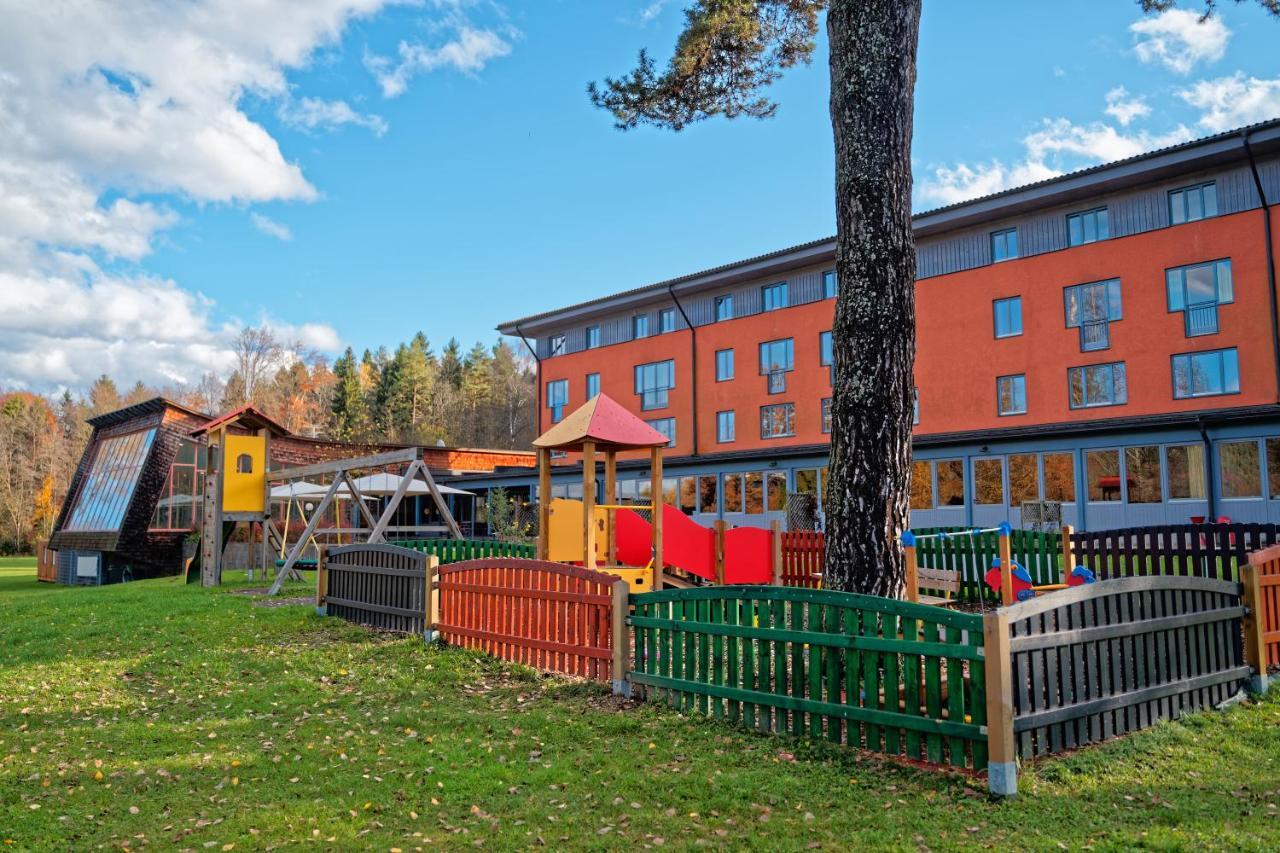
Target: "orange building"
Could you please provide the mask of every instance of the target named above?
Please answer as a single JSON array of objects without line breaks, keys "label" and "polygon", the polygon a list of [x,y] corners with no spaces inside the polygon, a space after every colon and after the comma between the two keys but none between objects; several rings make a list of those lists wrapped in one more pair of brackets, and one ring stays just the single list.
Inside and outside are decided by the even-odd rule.
[{"label": "orange building", "polygon": [[[1065,521],[1090,528],[1181,522],[1200,516],[1280,521],[1280,363],[1274,254],[1280,217],[1280,121],[1272,121],[917,215],[917,418],[912,503],[914,525],[1019,523],[1024,502],[1061,501]],[[596,393],[606,392],[671,437],[665,497],[703,521],[762,524],[808,505],[819,521],[827,441],[826,406],[831,394],[828,348],[836,290],[833,237],[501,324],[499,331],[524,338],[538,359],[540,431]],[[636,459],[630,489],[643,490],[643,461]],[[519,476],[490,480],[509,486],[530,485]],[[567,469],[559,491],[576,488]]]}]

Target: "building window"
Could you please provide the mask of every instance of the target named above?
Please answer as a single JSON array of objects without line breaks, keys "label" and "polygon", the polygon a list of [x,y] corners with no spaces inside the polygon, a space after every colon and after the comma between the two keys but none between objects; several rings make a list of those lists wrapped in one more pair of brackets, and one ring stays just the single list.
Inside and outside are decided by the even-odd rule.
[{"label": "building window", "polygon": [[723,478],[723,512],[728,513],[743,513],[743,475],[739,473],[734,474],[725,474]]},{"label": "building window", "polygon": [[588,349],[593,349],[601,346],[601,334],[599,325],[585,327],[585,347]]},{"label": "building window", "polygon": [[713,475],[702,475],[698,477],[699,508],[702,513],[716,514],[719,510],[718,503],[717,476]]},{"label": "building window", "polygon": [[765,406],[761,407],[761,438],[765,439],[781,437],[788,437],[794,435],[794,412],[795,408],[793,403],[785,403]]},{"label": "building window", "polygon": [[1217,333],[1219,329],[1218,305],[1233,302],[1233,284],[1230,258],[1175,268],[1166,270],[1166,280],[1169,312],[1184,312],[1184,327],[1186,337],[1192,337]]},{"label": "building window", "polygon": [[792,338],[760,343],[759,349],[759,374],[768,376],[768,393],[781,393],[786,390],[785,373],[794,370],[794,346]]},{"label": "building window", "polygon": [[1019,257],[1017,231],[1016,227],[997,231],[991,233],[991,249],[993,262],[998,262]]},{"label": "building window", "polygon": [[762,472],[748,472],[745,476],[745,510],[747,514],[762,514],[764,510],[764,478]]},{"label": "building window", "polygon": [[558,423],[563,418],[564,410],[568,403],[568,381],[563,379],[546,382],[546,406],[551,412],[551,423]]},{"label": "building window", "polygon": [[821,429],[824,434],[830,434],[832,431],[832,398],[824,398],[821,403]]},{"label": "building window", "polygon": [[1265,442],[1268,485],[1269,483],[1269,496],[1271,500],[1280,499],[1280,438],[1267,438]]},{"label": "building window", "polygon": [[952,506],[963,506],[965,501],[964,494],[964,461],[959,459],[952,460],[941,460],[936,463],[937,487],[937,506],[941,507]]},{"label": "building window", "polygon": [[777,284],[767,285],[762,288],[762,303],[764,311],[776,310],[788,307],[788,285],[785,281]]},{"label": "building window", "polygon": [[994,300],[993,305],[995,338],[1003,338],[1021,335],[1023,331],[1021,304],[1021,297],[1011,297]]},{"label": "building window", "polygon": [[1159,446],[1138,446],[1125,448],[1125,472],[1127,483],[1127,502],[1131,504],[1162,504],[1162,476],[1160,450]]},{"label": "building window", "polygon": [[676,443],[676,419],[671,417],[645,421],[646,423],[668,439],[667,447],[674,447]]},{"label": "building window", "polygon": [[1027,410],[1026,395],[1026,381],[1025,374],[997,377],[998,407],[1000,416],[1025,414]]},{"label": "building window", "polygon": [[649,333],[649,316],[646,314],[639,314],[632,317],[632,335],[633,339],[639,339],[648,337]]},{"label": "building window", "polygon": [[1127,403],[1127,384],[1125,363],[1121,362],[1077,367],[1068,369],[1069,395],[1069,408],[1076,409],[1103,406],[1121,405]]},{"label": "building window", "polygon": [[919,396],[918,387],[913,388],[913,425],[918,425],[920,420],[919,401]]},{"label": "building window", "polygon": [[974,490],[974,503],[982,505],[1004,505],[1003,460],[999,458],[984,458],[975,460],[973,464]]},{"label": "building window", "polygon": [[1087,498],[1089,502],[1118,502],[1121,497],[1120,456],[1118,449],[1089,451],[1085,453],[1086,473],[1088,488]]},{"label": "building window", "polygon": [[586,391],[586,399],[589,400],[600,394],[600,373],[590,373],[586,375],[585,383]]},{"label": "building window", "polygon": [[675,311],[672,307],[667,309],[661,309],[658,313],[658,333],[667,333],[675,330]]},{"label": "building window", "polygon": [[1067,328],[1079,328],[1080,346],[1082,353],[1110,348],[1109,323],[1122,319],[1120,280],[1114,280],[1078,285],[1065,288],[1064,299]]},{"label": "building window", "polygon": [[548,351],[549,357],[559,356],[565,353],[566,349],[566,336],[562,334],[551,336],[548,340]]},{"label": "building window", "polygon": [[1203,445],[1190,445],[1170,446],[1165,449],[1169,496],[1169,500],[1203,500],[1206,496],[1206,472]]},{"label": "building window", "polygon": [[1174,399],[1239,393],[1240,389],[1238,358],[1236,348],[1174,355],[1172,359],[1172,367]]},{"label": "building window", "polygon": [[736,425],[735,412],[731,410],[717,412],[716,416],[717,428],[717,441],[720,443],[728,443],[736,441]]},{"label": "building window", "polygon": [[196,526],[197,509],[203,494],[207,450],[205,446],[184,439],[180,443],[163,490],[160,495],[150,526],[154,530],[190,530]]},{"label": "building window", "polygon": [[714,303],[716,322],[734,319],[733,295],[724,295],[715,298]]},{"label": "building window", "polygon": [[1223,498],[1262,498],[1261,472],[1258,442],[1254,440],[1223,442],[1218,444],[1221,489]]},{"label": "building window", "polygon": [[833,269],[822,272],[823,292],[823,299],[835,298],[838,292],[838,281],[836,271]]},{"label": "building window", "polygon": [[1108,209],[1104,207],[1067,216],[1069,246],[1076,246],[1110,238]]},{"label": "building window", "polygon": [[1075,463],[1074,454],[1067,452],[1047,453],[1042,456],[1044,475],[1044,499],[1070,503],[1075,502]]},{"label": "building window", "polygon": [[1010,499],[1010,506],[1019,507],[1024,503],[1038,501],[1040,497],[1040,482],[1037,456],[1033,454],[1011,454],[1008,458],[1008,475]]},{"label": "building window", "polygon": [[911,470],[909,506],[911,510],[925,510],[932,509],[934,504],[933,493],[932,464],[927,461],[913,461]]},{"label": "building window", "polygon": [[1175,225],[1215,216],[1218,214],[1215,182],[1209,182],[1168,192],[1169,193],[1170,223]]},{"label": "building window", "polygon": [[635,393],[641,397],[641,408],[646,411],[668,407],[669,399],[668,392],[675,387],[673,359],[665,361],[639,365],[635,366]]},{"label": "building window", "polygon": [[717,350],[715,365],[717,382],[733,380],[734,376],[735,364],[734,357],[734,349]]}]

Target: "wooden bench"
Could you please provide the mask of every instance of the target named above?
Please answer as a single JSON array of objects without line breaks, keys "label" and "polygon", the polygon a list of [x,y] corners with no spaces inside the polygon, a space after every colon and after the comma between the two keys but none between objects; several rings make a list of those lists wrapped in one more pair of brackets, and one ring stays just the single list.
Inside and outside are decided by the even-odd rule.
[{"label": "wooden bench", "polygon": [[[909,600],[937,606],[950,606],[956,603],[955,597],[959,594],[961,586],[961,577],[959,571],[918,567],[915,572],[916,580],[916,589],[907,591]],[[943,593],[941,597],[934,595],[919,593],[920,588]]]}]

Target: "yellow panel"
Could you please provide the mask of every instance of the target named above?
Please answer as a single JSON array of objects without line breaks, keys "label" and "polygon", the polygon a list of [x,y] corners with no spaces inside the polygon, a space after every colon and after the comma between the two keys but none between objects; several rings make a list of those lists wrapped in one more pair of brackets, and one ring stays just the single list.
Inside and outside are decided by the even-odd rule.
[{"label": "yellow panel", "polygon": [[598,571],[615,576],[619,579],[627,581],[632,593],[642,593],[651,591],[652,572],[651,568],[609,567],[597,567]]},{"label": "yellow panel", "polygon": [[[266,437],[261,436],[227,435],[225,439],[225,449],[223,479],[223,512],[265,512]],[[249,472],[243,472],[241,468],[247,468]]]},{"label": "yellow panel", "polygon": [[[555,562],[584,563],[583,501],[557,498],[551,501],[547,559]],[[607,544],[605,540],[606,511],[595,507],[594,512],[597,526],[595,551],[597,564],[605,560]]]}]

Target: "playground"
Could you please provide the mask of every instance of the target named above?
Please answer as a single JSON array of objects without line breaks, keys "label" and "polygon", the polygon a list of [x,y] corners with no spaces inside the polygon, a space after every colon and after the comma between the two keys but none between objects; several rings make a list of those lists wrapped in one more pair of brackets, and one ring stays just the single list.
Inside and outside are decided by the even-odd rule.
[{"label": "playground", "polygon": [[[11,605],[0,635],[7,655],[0,668],[0,839],[16,850],[104,846],[247,850],[311,841],[323,848],[412,849],[545,846],[562,849],[768,845],[777,849],[838,849],[885,845],[941,847],[1275,849],[1280,791],[1280,700],[1268,701],[1197,716],[1029,767],[1018,798],[995,803],[972,775],[916,768],[811,739],[763,735],[650,704],[618,703],[604,686],[552,678],[463,649],[425,647],[419,638],[382,634],[313,615],[310,607],[258,607],[256,597],[230,594],[245,578],[229,574],[226,589],[204,589],[169,578],[98,588],[67,589],[36,583],[30,560],[0,565],[0,592]],[[285,596],[308,593],[291,583]]]}]

